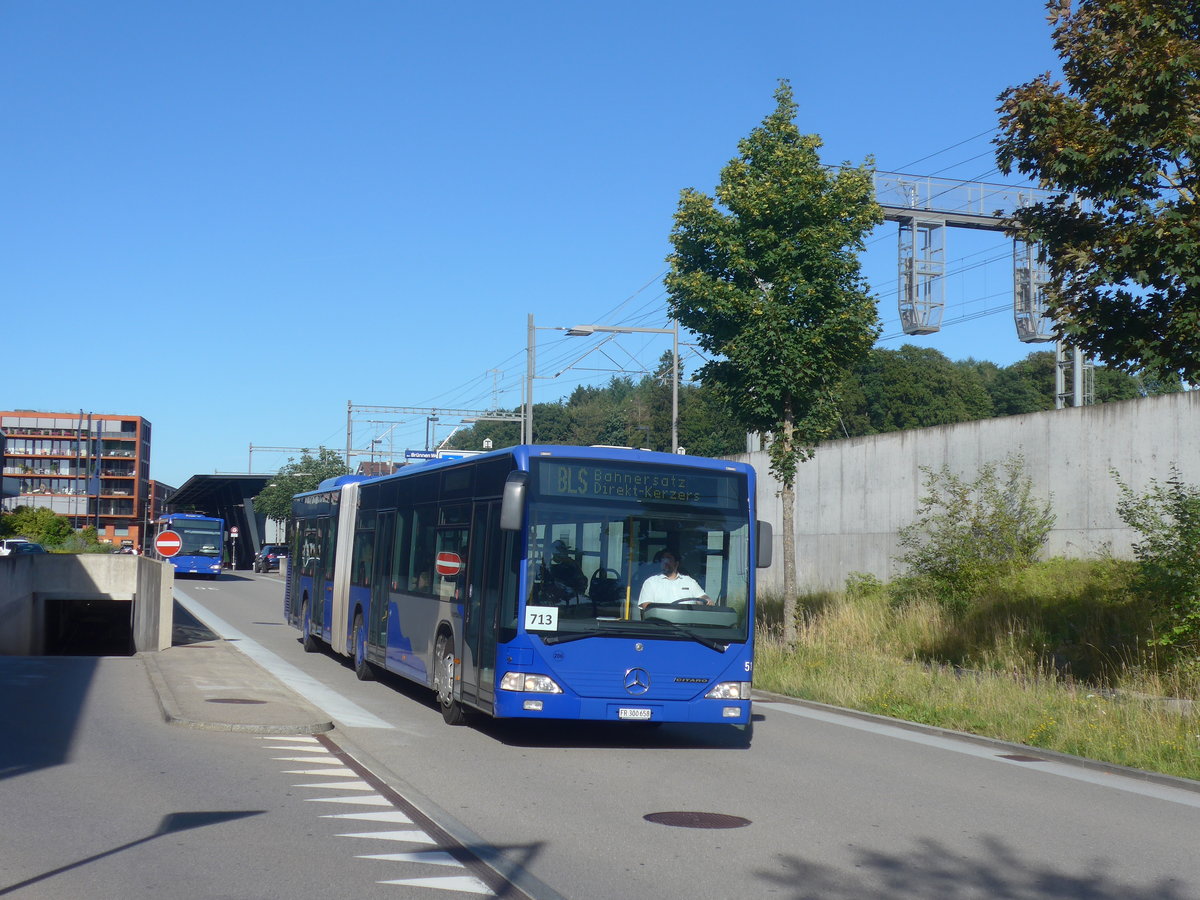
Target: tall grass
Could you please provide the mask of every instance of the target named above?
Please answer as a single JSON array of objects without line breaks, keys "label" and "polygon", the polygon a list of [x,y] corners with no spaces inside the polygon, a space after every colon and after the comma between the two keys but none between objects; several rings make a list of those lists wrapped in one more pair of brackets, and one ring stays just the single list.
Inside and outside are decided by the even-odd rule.
[{"label": "tall grass", "polygon": [[1115,560],[1085,561],[1052,560],[998,581],[960,613],[908,583],[886,587],[870,579],[854,579],[846,591],[807,595],[798,599],[797,643],[789,648],[782,640],[782,601],[761,599],[755,686],[769,691],[1157,772],[1200,779],[1200,720],[1186,701],[1197,698],[1196,666],[1166,665],[1146,643],[1153,634],[1153,612],[1128,592],[1132,566]]}]

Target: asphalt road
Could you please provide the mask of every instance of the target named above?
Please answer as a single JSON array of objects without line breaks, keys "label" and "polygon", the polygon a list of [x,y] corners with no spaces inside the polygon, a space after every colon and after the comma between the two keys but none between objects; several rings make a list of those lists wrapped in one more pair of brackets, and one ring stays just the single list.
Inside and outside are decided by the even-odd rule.
[{"label": "asphalt road", "polygon": [[211,583],[177,582],[176,595],[199,617],[284,680],[303,672],[296,685],[319,684],[313,700],[338,726],[329,737],[396,792],[514,879],[529,895],[542,898],[865,898],[1086,898],[1090,900],[1200,898],[1200,857],[1194,848],[1200,829],[1200,791],[1072,765],[1033,752],[924,732],[798,704],[758,701],[752,741],[733,729],[707,730],[679,726],[645,729],[562,723],[481,722],[465,728],[446,727],[428,692],[393,677],[362,684],[336,657],[302,652],[296,632],[282,623],[282,581],[277,575],[238,574]]}]

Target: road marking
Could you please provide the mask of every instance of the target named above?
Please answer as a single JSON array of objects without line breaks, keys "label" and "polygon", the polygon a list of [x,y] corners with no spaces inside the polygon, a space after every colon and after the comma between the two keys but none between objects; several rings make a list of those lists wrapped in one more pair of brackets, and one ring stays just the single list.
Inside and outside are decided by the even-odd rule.
[{"label": "road marking", "polygon": [[375,789],[361,780],[353,782],[333,782],[302,784],[292,786],[300,788],[325,789],[336,789],[358,791],[371,791]]},{"label": "road marking", "polygon": [[437,844],[437,840],[422,830],[406,830],[402,831],[394,830],[393,831],[358,833],[344,833],[337,836],[346,837],[394,841],[410,843]]},{"label": "road marking", "polygon": [[386,812],[331,814],[321,816],[322,818],[343,819],[350,819],[362,821],[377,821],[404,824],[414,824],[410,818],[398,809]]},{"label": "road marking", "polygon": [[495,896],[494,892],[473,875],[433,878],[389,880],[377,882],[381,884],[398,885],[414,887],[423,887],[478,894],[488,896]]},{"label": "road marking", "polygon": [[244,653],[290,688],[334,719],[349,727],[393,729],[393,725],[383,720],[341,695],[265,648],[218,617],[180,589],[177,581],[173,592],[188,610],[222,638],[234,642],[233,647]]},{"label": "road marking", "polygon": [[1134,777],[1096,770],[1086,769],[1047,758],[1036,763],[1003,758],[1001,749],[971,743],[966,740],[925,733],[882,722],[875,722],[816,708],[777,702],[755,700],[755,707],[877,734],[887,737],[989,760],[995,763],[1022,768],[1086,783],[1196,808],[1200,808],[1200,793],[1149,781],[1140,781]]},{"label": "road marking", "polygon": [[[395,802],[378,793],[356,796],[348,796],[337,792],[376,790],[365,779],[378,780],[366,770],[354,771],[358,764],[335,752],[336,744],[311,737],[285,738],[262,737],[262,749],[272,752],[282,749],[301,751],[308,755],[300,757],[272,757],[282,763],[299,761],[320,764],[320,768],[308,770],[285,770],[284,774],[314,774],[347,778],[344,780],[292,786],[299,788],[332,792],[327,796],[306,797],[305,802],[343,804],[353,806],[390,807],[384,810],[323,814],[319,818],[337,820],[342,823],[376,823],[380,825],[406,825],[410,828],[336,834],[340,837],[415,845],[414,849],[403,852],[380,854],[356,854],[355,858],[394,863],[403,870],[397,874],[413,873],[414,877],[400,877],[375,882],[380,884],[491,896],[497,896],[496,891],[483,878],[494,879],[497,874],[474,859],[460,858],[446,848],[453,843],[456,849],[462,849],[434,823],[414,808],[411,814],[396,804],[408,805],[404,799],[385,787],[379,788],[395,797]],[[460,870],[454,874],[431,876],[418,876],[421,867],[427,865]],[[524,896],[522,891],[513,892],[513,886],[505,885],[505,893],[515,897]],[[420,818],[429,824],[424,828],[413,819]],[[472,868],[483,876],[472,875]],[[418,849],[423,845],[433,849]]]},{"label": "road marking", "polygon": [[376,794],[371,796],[338,796],[311,798],[306,798],[306,802],[329,803],[338,803],[368,806],[392,806],[391,802],[382,796]]},{"label": "road marking", "polygon": [[438,850],[428,850],[426,851],[416,851],[404,853],[361,855],[357,858],[402,862],[415,862],[454,867],[461,867],[461,863],[452,856],[444,851]]}]

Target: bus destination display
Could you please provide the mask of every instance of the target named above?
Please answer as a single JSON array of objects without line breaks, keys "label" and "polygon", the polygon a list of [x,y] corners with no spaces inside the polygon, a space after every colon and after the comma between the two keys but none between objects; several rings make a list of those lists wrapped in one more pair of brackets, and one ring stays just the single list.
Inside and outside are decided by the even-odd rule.
[{"label": "bus destination display", "polygon": [[567,498],[635,501],[731,509],[739,506],[737,493],[740,479],[732,475],[630,465],[594,464],[585,461],[573,462],[538,460],[538,494],[544,498]]}]

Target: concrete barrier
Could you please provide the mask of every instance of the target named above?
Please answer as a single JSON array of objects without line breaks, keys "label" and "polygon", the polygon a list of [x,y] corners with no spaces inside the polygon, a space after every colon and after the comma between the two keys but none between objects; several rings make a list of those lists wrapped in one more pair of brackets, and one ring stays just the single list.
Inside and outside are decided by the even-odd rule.
[{"label": "concrete barrier", "polygon": [[95,600],[128,603],[133,646],[138,651],[164,650],[171,645],[173,569],[169,564],[139,556],[116,554],[15,554],[0,558],[0,655],[41,655],[47,650],[46,611],[50,602]]},{"label": "concrete barrier", "polygon": [[[828,442],[819,447],[813,460],[800,465],[796,477],[795,530],[798,586],[801,590],[840,589],[850,573],[863,572],[887,581],[904,572],[897,560],[899,529],[914,522],[924,492],[922,467],[940,470],[943,466],[971,481],[985,463],[999,463],[1011,454],[1022,453],[1037,496],[1050,499],[1056,518],[1045,555],[1085,558],[1107,553],[1130,559],[1136,534],[1117,515],[1118,490],[1113,470],[1136,492],[1143,492],[1151,479],[1166,481],[1174,464],[1188,483],[1200,483],[1200,390],[1086,407],[1058,410]],[[760,591],[782,591],[782,510],[765,451],[732,457],[752,464],[759,475],[759,517],[773,524],[776,541],[772,566],[758,573]]]}]

